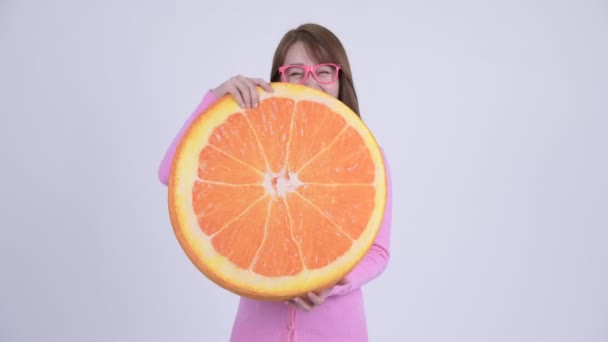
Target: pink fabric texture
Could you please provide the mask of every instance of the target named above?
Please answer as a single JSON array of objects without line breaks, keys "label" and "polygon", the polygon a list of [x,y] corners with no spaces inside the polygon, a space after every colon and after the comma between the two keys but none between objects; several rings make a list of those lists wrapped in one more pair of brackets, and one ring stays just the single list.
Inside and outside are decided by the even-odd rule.
[{"label": "pink fabric texture", "polygon": [[[363,259],[347,276],[348,284],[335,286],[323,304],[309,312],[293,308],[281,302],[264,302],[241,297],[230,340],[234,342],[271,342],[276,341],[319,342],[328,341],[337,342],[346,341],[350,342],[367,341],[368,339],[361,287],[377,277],[385,270],[389,260],[389,247],[392,210],[392,187],[389,167],[383,151],[387,180],[387,202],[381,227],[373,244]],[[218,99],[209,90],[201,102],[180,130],[168,149],[159,167],[159,176],[161,183],[167,185],[172,161],[178,144],[186,130],[196,118],[210,105]]]}]

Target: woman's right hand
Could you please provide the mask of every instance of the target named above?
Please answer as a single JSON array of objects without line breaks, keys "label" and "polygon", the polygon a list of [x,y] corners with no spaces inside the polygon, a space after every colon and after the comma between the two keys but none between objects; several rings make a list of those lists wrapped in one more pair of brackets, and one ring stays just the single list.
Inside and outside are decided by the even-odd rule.
[{"label": "woman's right hand", "polygon": [[269,83],[262,79],[258,78],[250,78],[238,75],[231,78],[213,90],[214,95],[218,98],[230,93],[242,109],[243,108],[257,108],[259,100],[259,97],[255,86],[260,86],[265,90],[269,92],[273,91]]}]

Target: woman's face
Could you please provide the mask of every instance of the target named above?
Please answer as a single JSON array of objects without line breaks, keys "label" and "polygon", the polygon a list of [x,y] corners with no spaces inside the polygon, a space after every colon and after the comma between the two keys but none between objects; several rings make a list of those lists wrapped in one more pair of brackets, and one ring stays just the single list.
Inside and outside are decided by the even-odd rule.
[{"label": "woman's face", "polygon": [[[295,64],[304,65],[308,66],[317,64],[318,62],[310,58],[308,54],[304,44],[301,42],[296,42],[289,48],[285,56],[284,65]],[[328,84],[324,84],[318,83],[312,75],[309,75],[304,85],[320,90],[338,99],[339,89],[339,76],[335,82]]]}]

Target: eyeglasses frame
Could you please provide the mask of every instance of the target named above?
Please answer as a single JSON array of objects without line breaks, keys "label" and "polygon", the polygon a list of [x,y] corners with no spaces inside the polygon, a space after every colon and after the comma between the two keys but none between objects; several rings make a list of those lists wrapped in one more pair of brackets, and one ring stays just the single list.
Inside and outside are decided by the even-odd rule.
[{"label": "eyeglasses frame", "polygon": [[[291,67],[299,67],[303,69],[305,73],[304,77],[300,83],[300,84],[304,84],[308,79],[309,75],[312,74],[314,79],[319,83],[324,85],[331,84],[337,81],[341,69],[340,65],[333,63],[321,63],[313,65],[291,64],[281,66],[278,70],[281,76],[281,81],[287,82],[286,79],[285,70]],[[328,82],[323,82],[318,79],[315,72],[317,68],[324,66],[328,66],[328,65],[336,68],[336,76],[332,81]]]}]

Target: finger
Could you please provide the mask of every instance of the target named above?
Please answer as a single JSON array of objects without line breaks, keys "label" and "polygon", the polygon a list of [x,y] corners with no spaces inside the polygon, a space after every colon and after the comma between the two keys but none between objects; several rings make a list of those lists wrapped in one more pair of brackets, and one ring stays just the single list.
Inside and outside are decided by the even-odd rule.
[{"label": "finger", "polygon": [[274,91],[270,84],[264,80],[259,78],[255,78],[251,80],[256,84],[262,87],[265,91],[269,92],[273,92]]},{"label": "finger", "polygon": [[248,95],[250,102],[249,101],[250,108],[257,108],[259,99],[259,96],[256,87],[256,83],[251,79],[247,78],[243,78],[242,80],[246,87],[245,91],[249,94]]},{"label": "finger", "polygon": [[313,292],[309,292],[307,295],[310,300],[313,304],[314,306],[318,306],[322,304],[324,301],[326,297],[326,291],[323,291],[322,293],[318,295]]},{"label": "finger", "polygon": [[240,91],[235,82],[231,82],[227,87],[226,89],[227,93],[231,94],[234,99],[238,104],[241,108],[246,108],[243,106],[245,106],[243,98]]},{"label": "finger", "polygon": [[312,310],[312,306],[310,305],[300,297],[297,297],[293,299],[293,302],[300,308],[306,311],[310,311]]},{"label": "finger", "polygon": [[244,77],[240,76],[238,76],[235,80],[234,84],[235,86],[238,90],[240,94],[240,96],[242,100],[242,108],[250,108],[252,107],[250,91],[250,89],[249,91],[250,85]]}]

